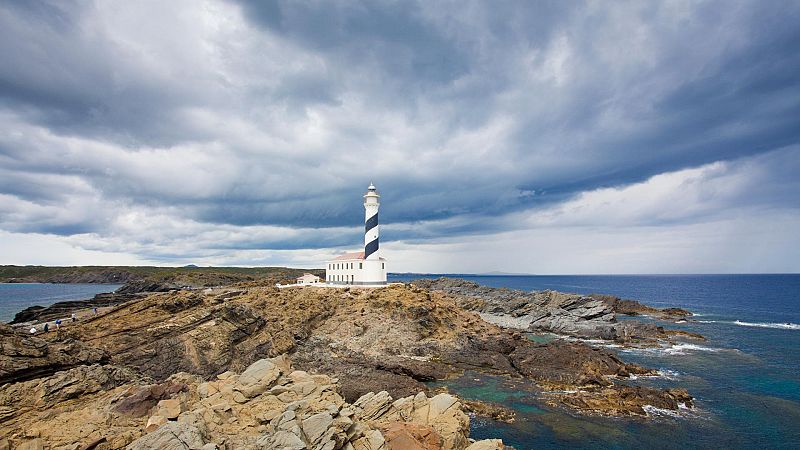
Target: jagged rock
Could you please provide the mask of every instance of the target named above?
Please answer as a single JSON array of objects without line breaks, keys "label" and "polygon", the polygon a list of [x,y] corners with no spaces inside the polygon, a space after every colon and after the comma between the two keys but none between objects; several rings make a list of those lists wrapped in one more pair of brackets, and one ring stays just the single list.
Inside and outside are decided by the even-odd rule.
[{"label": "jagged rock", "polygon": [[367,394],[352,405],[355,410],[355,418],[377,426],[386,427],[393,422],[407,422],[419,425],[430,426],[441,438],[438,444],[442,449],[448,450],[465,448],[468,442],[469,418],[462,410],[461,405],[455,397],[445,393],[438,394],[430,399],[422,392],[412,397],[406,397],[394,401],[384,392],[376,394]]},{"label": "jagged rock", "polygon": [[205,441],[202,430],[194,425],[176,422],[168,422],[150,434],[145,435],[131,443],[126,448],[129,450],[146,450],[155,449],[172,450],[199,449],[205,445]]},{"label": "jagged rock", "polygon": [[382,391],[376,394],[372,393],[365,394],[352,405],[360,410],[359,418],[366,420],[373,420],[385,413],[391,406],[392,402],[391,396],[386,391]]},{"label": "jagged rock", "polygon": [[365,435],[365,436],[353,442],[352,445],[354,450],[382,450],[386,448],[386,443],[384,438],[381,432],[377,430],[373,430]]},{"label": "jagged rock", "polygon": [[535,345],[521,346],[509,355],[511,361],[520,373],[535,380],[542,384],[555,387],[574,386],[607,386],[613,384],[609,376],[627,377],[631,374],[652,374],[656,372],[633,364],[626,364],[610,351],[594,348],[582,344],[558,341],[543,345]]},{"label": "jagged rock", "polygon": [[661,409],[674,410],[678,409],[679,405],[692,406],[692,398],[685,389],[677,389],[661,390],[640,386],[611,386],[606,388],[591,390],[575,395],[578,393],[561,393],[552,395],[562,404],[568,405],[579,410],[598,412],[608,415],[623,416],[647,416],[647,408],[652,407]]}]

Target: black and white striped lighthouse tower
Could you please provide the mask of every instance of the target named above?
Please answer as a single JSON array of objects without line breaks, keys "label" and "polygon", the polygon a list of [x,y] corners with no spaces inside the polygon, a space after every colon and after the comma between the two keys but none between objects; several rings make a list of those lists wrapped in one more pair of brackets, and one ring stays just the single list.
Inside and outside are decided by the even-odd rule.
[{"label": "black and white striped lighthouse tower", "polygon": [[330,260],[326,261],[326,284],[335,286],[344,285],[352,285],[368,287],[378,287],[387,285],[387,275],[386,260],[380,255],[379,246],[379,234],[378,213],[380,196],[371,182],[367,192],[364,196],[365,218],[364,246],[362,251],[346,253]]},{"label": "black and white striped lighthouse tower", "polygon": [[364,196],[365,218],[364,260],[375,260],[379,259],[379,230],[378,219],[379,201],[380,195],[378,194],[374,185],[371,182],[368,191]]}]

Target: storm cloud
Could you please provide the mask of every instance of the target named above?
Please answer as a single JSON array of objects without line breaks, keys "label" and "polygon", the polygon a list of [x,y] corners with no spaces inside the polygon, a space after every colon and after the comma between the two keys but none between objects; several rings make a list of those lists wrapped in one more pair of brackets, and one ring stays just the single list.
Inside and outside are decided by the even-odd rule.
[{"label": "storm cloud", "polygon": [[798,271],[800,210],[800,6],[797,2],[714,1],[700,2],[319,2],[262,1],[78,2],[4,2],[0,7],[0,250],[0,263],[92,264],[93,259],[131,263],[319,266],[321,260],[361,242],[362,192],[373,181],[382,194],[382,243],[397,271],[632,272]]}]

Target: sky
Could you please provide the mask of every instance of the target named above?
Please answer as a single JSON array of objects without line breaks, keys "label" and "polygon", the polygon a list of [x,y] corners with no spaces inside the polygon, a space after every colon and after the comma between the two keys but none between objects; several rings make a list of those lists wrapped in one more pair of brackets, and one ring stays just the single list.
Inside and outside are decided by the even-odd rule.
[{"label": "sky", "polygon": [[357,2],[192,0],[117,2],[12,0],[0,3],[0,264],[83,265],[203,265],[321,267],[327,258],[363,246],[363,194],[371,181],[381,193],[381,250],[392,272],[579,274],[800,272],[800,1],[660,1]]}]

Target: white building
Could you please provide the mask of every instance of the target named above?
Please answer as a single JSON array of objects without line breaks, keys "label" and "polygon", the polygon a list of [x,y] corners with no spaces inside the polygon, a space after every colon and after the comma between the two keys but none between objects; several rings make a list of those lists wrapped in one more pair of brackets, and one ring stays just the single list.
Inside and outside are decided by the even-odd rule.
[{"label": "white building", "polygon": [[345,254],[326,262],[326,284],[341,284],[371,286],[379,286],[387,284],[386,260],[380,256],[379,245],[379,229],[378,222],[379,196],[374,185],[370,184],[368,191],[364,196],[365,218],[365,228],[364,251]]},{"label": "white building", "polygon": [[319,284],[321,280],[319,276],[313,275],[314,274],[305,273],[303,276],[296,278],[296,285],[302,285]]}]

